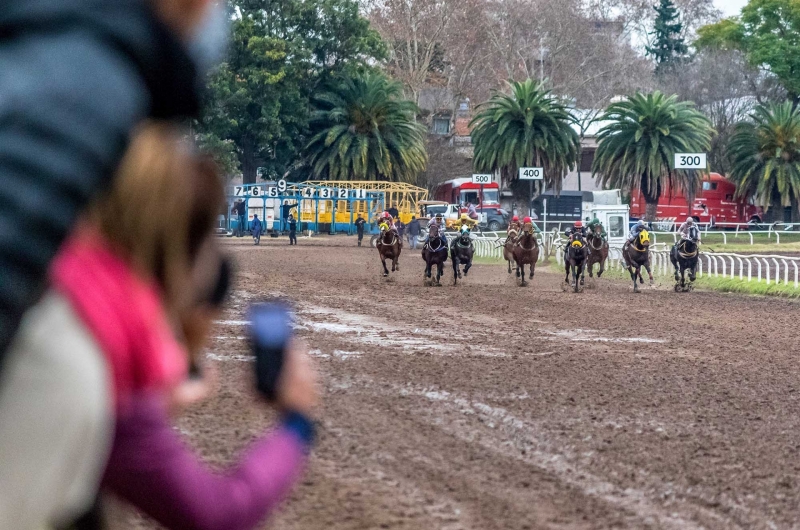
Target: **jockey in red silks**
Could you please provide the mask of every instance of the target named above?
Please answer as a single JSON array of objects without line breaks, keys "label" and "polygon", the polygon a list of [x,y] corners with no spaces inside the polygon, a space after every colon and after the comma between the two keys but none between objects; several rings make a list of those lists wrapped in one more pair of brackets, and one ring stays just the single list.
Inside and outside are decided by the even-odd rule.
[{"label": "jockey in red silks", "polygon": [[508,230],[520,230],[521,226],[518,215],[514,215],[511,221],[508,226]]}]

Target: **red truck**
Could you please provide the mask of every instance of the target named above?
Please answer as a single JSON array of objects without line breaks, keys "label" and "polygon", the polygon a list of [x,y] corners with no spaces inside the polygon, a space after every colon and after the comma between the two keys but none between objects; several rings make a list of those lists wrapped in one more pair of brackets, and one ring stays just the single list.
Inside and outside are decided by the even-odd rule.
[{"label": "red truck", "polygon": [[473,184],[470,178],[458,178],[443,182],[436,189],[434,193],[434,199],[454,204],[461,204],[470,203],[475,204],[479,210],[482,206],[485,208],[500,208],[499,195],[499,184],[495,182],[483,185],[483,204],[481,204],[480,190],[481,186],[477,184]]},{"label": "red truck", "polygon": [[[689,214],[698,222],[712,224],[761,222],[763,215],[761,208],[750,204],[748,200],[735,198],[736,185],[718,173],[711,173],[703,178],[701,188],[697,193],[690,209],[687,198],[682,191],[676,190],[670,199],[670,189],[664,190],[659,200],[656,217],[657,221],[673,219],[682,223]],[[645,217],[645,202],[641,192],[637,191],[631,197],[630,217],[634,219]]]}]

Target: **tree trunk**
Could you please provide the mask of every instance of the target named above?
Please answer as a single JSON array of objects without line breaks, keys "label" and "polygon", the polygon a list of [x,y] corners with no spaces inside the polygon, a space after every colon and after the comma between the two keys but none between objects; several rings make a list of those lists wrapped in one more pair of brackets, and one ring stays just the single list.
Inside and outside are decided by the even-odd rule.
[{"label": "tree trunk", "polygon": [[643,174],[641,180],[641,184],[640,188],[646,204],[645,213],[645,220],[648,222],[653,222],[656,218],[658,202],[662,191],[661,182],[660,178],[655,180],[655,189],[651,189],[650,183],[647,174]]},{"label": "tree trunk", "polygon": [[651,202],[646,199],[645,217],[645,221],[650,222],[655,221],[656,217],[658,202]]},{"label": "tree trunk", "polygon": [[251,137],[245,136],[242,140],[240,160],[242,171],[244,184],[251,184],[256,183],[257,177],[257,168],[255,158],[255,142]]}]

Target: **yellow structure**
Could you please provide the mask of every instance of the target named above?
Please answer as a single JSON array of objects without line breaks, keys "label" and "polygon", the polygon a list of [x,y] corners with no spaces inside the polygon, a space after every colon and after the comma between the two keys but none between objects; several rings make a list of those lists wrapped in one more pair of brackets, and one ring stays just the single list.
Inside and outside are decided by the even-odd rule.
[{"label": "yellow structure", "polygon": [[[374,192],[382,192],[385,196],[385,205],[373,204],[378,201],[366,200],[353,201],[353,219],[360,213],[366,220],[373,220],[380,213],[379,209],[387,209],[393,206],[397,208],[401,222],[406,223],[411,221],[411,216],[417,214],[417,203],[428,198],[428,190],[407,183],[378,181],[309,181],[302,184],[336,189],[363,190]],[[319,200],[319,223],[331,223],[332,217],[334,200]],[[347,200],[336,200],[336,223],[350,223],[351,217]],[[304,221],[313,221],[317,212],[313,211],[317,201],[303,201],[301,217]]]}]

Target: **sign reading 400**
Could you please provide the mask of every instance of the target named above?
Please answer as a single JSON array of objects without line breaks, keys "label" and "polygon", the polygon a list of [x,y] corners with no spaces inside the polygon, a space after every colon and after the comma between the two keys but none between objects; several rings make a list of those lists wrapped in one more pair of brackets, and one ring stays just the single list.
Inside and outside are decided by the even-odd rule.
[{"label": "sign reading 400", "polygon": [[539,167],[526,167],[522,168],[519,168],[519,179],[524,180],[543,180],[544,176],[543,168]]}]

